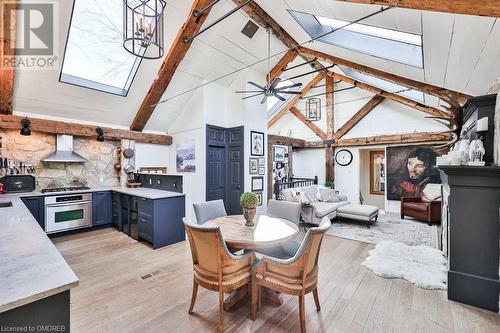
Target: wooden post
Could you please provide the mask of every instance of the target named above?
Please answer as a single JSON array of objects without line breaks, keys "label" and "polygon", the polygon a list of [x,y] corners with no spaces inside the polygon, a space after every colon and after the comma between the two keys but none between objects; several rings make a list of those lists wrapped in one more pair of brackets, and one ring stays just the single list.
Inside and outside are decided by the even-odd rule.
[{"label": "wooden post", "polygon": [[8,64],[10,60],[15,56],[15,52],[12,46],[16,36],[16,13],[14,9],[17,7],[17,3],[2,3],[0,6],[0,10],[2,21],[0,24],[0,114],[12,114],[13,104],[13,93],[15,68]]},{"label": "wooden post", "polygon": [[[334,135],[334,78],[330,76],[326,76],[325,79],[326,105],[327,129],[327,140],[332,140]],[[325,180],[329,180],[334,181],[334,166],[333,153],[334,149],[332,144],[329,148],[328,145],[325,149],[325,163],[326,169]]]}]

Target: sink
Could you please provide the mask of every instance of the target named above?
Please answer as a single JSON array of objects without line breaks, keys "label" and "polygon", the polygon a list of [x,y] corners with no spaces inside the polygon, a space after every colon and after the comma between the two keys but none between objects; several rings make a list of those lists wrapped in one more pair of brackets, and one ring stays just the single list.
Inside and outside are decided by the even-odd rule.
[{"label": "sink", "polygon": [[6,202],[0,202],[0,208],[14,207],[13,206],[11,201],[10,201]]}]

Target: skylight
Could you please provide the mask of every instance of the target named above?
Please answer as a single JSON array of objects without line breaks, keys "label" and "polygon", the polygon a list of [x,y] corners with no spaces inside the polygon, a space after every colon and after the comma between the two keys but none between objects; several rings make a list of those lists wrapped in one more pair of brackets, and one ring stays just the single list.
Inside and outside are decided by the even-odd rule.
[{"label": "skylight", "polygon": [[68,83],[109,93],[126,96],[129,90],[140,63],[141,59],[127,52],[122,45],[123,5],[122,1],[96,0],[75,0],[60,78],[61,82]]},{"label": "skylight", "polygon": [[422,35],[410,33],[363,24],[356,23],[327,35],[319,37],[335,29],[340,28],[349,23],[348,21],[324,17],[290,10],[291,15],[308,34],[312,38],[318,41],[378,57],[420,68],[424,67],[423,60]]}]

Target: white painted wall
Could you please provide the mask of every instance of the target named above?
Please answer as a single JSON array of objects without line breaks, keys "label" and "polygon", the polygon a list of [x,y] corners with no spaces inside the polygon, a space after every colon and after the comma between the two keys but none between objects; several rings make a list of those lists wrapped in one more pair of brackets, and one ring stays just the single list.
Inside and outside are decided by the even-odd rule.
[{"label": "white painted wall", "polygon": [[306,150],[294,150],[292,154],[292,168],[294,177],[313,178],[314,176],[318,176],[318,184],[323,185],[325,182],[326,167],[325,160],[325,149],[310,149]]}]

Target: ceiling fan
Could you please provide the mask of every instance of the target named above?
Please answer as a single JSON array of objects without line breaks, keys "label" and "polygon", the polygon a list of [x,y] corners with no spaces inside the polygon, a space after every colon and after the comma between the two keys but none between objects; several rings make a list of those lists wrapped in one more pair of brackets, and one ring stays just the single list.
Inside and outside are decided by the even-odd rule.
[{"label": "ceiling fan", "polygon": [[[249,94],[253,95],[243,97],[242,99],[246,99],[264,95],[261,104],[264,104],[267,100],[268,97],[275,97],[283,101],[287,100],[281,95],[288,94],[300,94],[300,92],[289,90],[298,87],[302,86],[302,83],[297,83],[284,86],[278,87],[279,84],[282,80],[279,78],[275,78],[271,83],[269,74],[266,77],[266,84],[267,85],[263,86],[251,81],[247,82],[251,85],[259,89],[258,90],[254,90],[236,91],[236,93]],[[267,59],[268,65],[268,74],[270,72],[270,40],[271,36],[270,34],[270,30],[268,30],[268,55]]]}]

